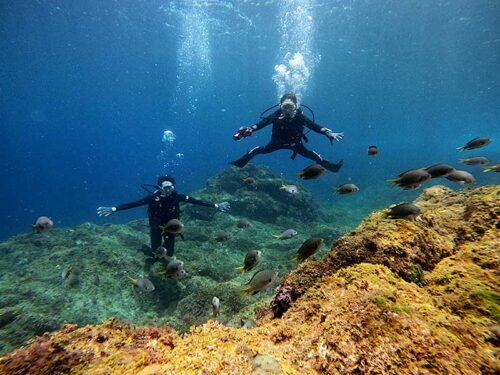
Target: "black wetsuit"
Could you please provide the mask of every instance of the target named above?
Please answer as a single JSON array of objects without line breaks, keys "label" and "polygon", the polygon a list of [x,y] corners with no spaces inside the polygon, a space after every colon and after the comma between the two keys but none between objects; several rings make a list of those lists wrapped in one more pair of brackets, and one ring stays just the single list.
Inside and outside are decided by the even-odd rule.
[{"label": "black wetsuit", "polygon": [[308,141],[304,134],[304,128],[306,127],[317,133],[324,134],[323,128],[304,115],[299,108],[294,117],[283,117],[281,110],[278,110],[268,117],[263,118],[261,121],[250,127],[254,131],[259,130],[273,123],[271,141],[264,147],[260,146],[252,149],[239,159],[230,163],[240,168],[245,166],[255,155],[270,153],[280,149],[289,149],[293,151],[292,158],[293,160],[297,154],[312,160],[333,172],[337,172],[342,165],[342,161],[338,164],[332,163],[322,158],[319,154],[314,151],[309,150],[304,146],[303,141]]},{"label": "black wetsuit", "polygon": [[[150,239],[151,245],[150,254],[145,254],[152,257],[154,251],[162,244],[162,235],[160,226],[165,225],[170,219],[179,219],[180,213],[179,203],[184,202],[209,207],[215,207],[215,204],[196,199],[173,191],[169,196],[163,196],[156,193],[147,196],[137,201],[120,205],[116,207],[117,212],[145,205],[148,205],[148,214],[150,229]],[[167,255],[172,256],[174,252],[175,234],[166,233],[163,237],[164,246],[167,250]]]}]

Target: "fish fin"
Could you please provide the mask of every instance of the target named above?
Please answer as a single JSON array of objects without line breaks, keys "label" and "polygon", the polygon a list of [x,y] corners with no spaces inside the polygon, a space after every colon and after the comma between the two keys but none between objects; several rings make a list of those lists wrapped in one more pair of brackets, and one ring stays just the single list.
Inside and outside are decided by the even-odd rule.
[{"label": "fish fin", "polygon": [[250,293],[252,295],[253,295],[257,294],[260,290],[255,290]]},{"label": "fish fin", "polygon": [[181,233],[178,234],[184,242],[185,238],[183,234]]},{"label": "fish fin", "polygon": [[32,225],[32,231],[34,232],[38,232],[36,225]]},{"label": "fish fin", "polygon": [[391,183],[391,188],[392,188],[398,185],[397,183],[398,179],[389,179],[386,181]]},{"label": "fish fin", "polygon": [[252,292],[251,290],[251,286],[249,285],[246,286],[240,289],[240,292],[247,295],[251,293]]},{"label": "fish fin", "polygon": [[464,163],[464,161],[467,159],[459,159],[459,162]]},{"label": "fish fin", "polygon": [[129,276],[128,277],[133,284],[135,284],[137,281],[138,280],[133,278]]},{"label": "fish fin", "polygon": [[235,270],[239,272],[240,272],[241,275],[245,274],[246,272],[244,268],[244,266],[239,266],[241,267],[236,267]]}]

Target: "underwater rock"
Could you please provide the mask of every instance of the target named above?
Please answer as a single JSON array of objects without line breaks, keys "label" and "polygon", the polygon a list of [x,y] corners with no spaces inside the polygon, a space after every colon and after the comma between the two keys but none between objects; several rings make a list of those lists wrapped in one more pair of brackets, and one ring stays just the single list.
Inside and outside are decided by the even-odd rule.
[{"label": "underwater rock", "polygon": [[[451,368],[458,373],[477,373],[494,374],[496,367],[493,347],[473,324],[445,309],[434,306],[434,297],[423,288],[398,278],[386,266],[362,263],[339,271],[331,276],[325,277],[309,290],[280,318],[250,329],[230,328],[214,321],[192,328],[188,335],[180,336],[168,327],[137,328],[112,320],[101,325],[78,328],[73,325],[65,325],[59,332],[39,338],[28,345],[0,359],[0,373],[15,373],[21,368],[31,373],[56,373],[71,366],[73,373],[98,374],[104,369],[112,373],[250,373],[254,370],[279,371],[286,374],[349,373],[447,373]],[[42,343],[47,348],[59,348],[53,356],[33,356]]]},{"label": "underwater rock", "polygon": [[[16,250],[0,259],[2,267],[7,270],[16,257],[24,257],[30,261],[23,269],[26,275],[21,281],[17,272],[3,274],[1,296],[16,296],[23,301],[23,312],[19,318],[0,329],[0,333],[17,336],[16,346],[44,330],[53,330],[63,319],[84,325],[98,313],[105,317],[113,309],[122,321],[132,321],[136,324],[161,324],[167,321],[179,328],[198,324],[183,335],[166,326],[137,328],[114,319],[99,325],[79,327],[69,323],[58,331],[38,338],[0,359],[0,373],[75,373],[253,373],[256,358],[268,358],[272,370],[278,363],[283,374],[346,373],[446,373],[450,372],[494,374],[499,368],[494,345],[498,342],[499,281],[498,272],[500,266],[498,228],[500,186],[491,186],[458,192],[436,186],[424,191],[415,203],[422,211],[422,220],[388,219],[384,211],[374,212],[354,231],[337,240],[322,260],[308,259],[284,277],[272,300],[244,299],[238,291],[247,280],[233,271],[253,243],[252,236],[264,234],[270,239],[260,242],[265,265],[291,258],[303,240],[314,234],[299,227],[299,240],[278,241],[271,236],[277,228],[252,219],[253,226],[244,231],[234,227],[234,217],[225,214],[205,227],[199,241],[178,241],[176,252],[195,275],[179,282],[155,280],[156,291],[148,295],[134,293],[128,277],[141,277],[144,255],[135,247],[138,242],[148,243],[148,234],[128,226],[99,226],[85,224],[72,231],[55,229],[42,249],[34,244],[32,235],[17,236],[0,247]],[[77,288],[68,288],[61,280],[61,270],[68,264],[79,265],[83,271]],[[224,228],[222,224],[230,226],[233,239],[222,244],[206,240]],[[212,321],[211,300],[216,294],[221,300],[220,323]],[[225,326],[221,321],[240,328],[242,318],[256,317],[258,325],[250,330]],[[228,269],[235,278],[221,283],[226,277],[213,278],[212,273],[224,274]],[[4,301],[5,309],[16,309],[15,297]],[[86,243],[75,249],[74,240],[80,238]],[[13,350],[12,343],[5,345],[2,337],[3,350]],[[194,233],[186,219],[186,234]],[[44,314],[55,318],[45,323]],[[95,273],[100,275],[99,286],[95,282]],[[253,188],[259,186],[258,172]],[[135,222],[138,228],[145,228],[142,222]]]},{"label": "underwater rock", "polygon": [[466,191],[456,192],[441,186],[434,186],[425,190],[415,203],[422,211],[422,220],[409,221],[404,219],[398,220],[388,219],[383,211],[374,212],[353,231],[334,242],[330,250],[320,262],[307,262],[285,277],[278,289],[271,306],[274,317],[280,317],[290,307],[289,303],[301,295],[321,277],[332,274],[342,268],[363,262],[382,264],[388,267],[399,276],[406,280],[421,284],[426,283],[423,279],[424,272],[432,270],[441,259],[453,255],[464,242],[480,240],[487,229],[494,229],[495,218],[500,216],[500,186],[496,185]]},{"label": "underwater rock", "polygon": [[[279,224],[281,218],[295,219],[302,222],[313,221],[320,221],[319,205],[313,201],[312,196],[306,189],[300,189],[300,194],[290,194],[280,188],[284,182],[281,177],[267,167],[250,164],[242,169],[231,167],[208,180],[206,187],[196,194],[197,197],[211,201],[229,201],[231,205],[230,215],[245,217],[249,219],[268,223]],[[190,205],[183,208],[183,215],[193,219],[211,220],[215,214],[215,211]],[[244,177],[252,176],[256,182],[250,185],[243,183]]]}]

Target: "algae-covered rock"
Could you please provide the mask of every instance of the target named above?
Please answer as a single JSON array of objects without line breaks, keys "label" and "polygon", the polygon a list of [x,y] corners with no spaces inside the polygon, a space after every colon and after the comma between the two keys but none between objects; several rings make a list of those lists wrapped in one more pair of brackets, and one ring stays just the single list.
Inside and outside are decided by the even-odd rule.
[{"label": "algae-covered rock", "polygon": [[[213,208],[182,204],[181,220],[185,225],[182,238],[176,239],[175,256],[183,262],[188,276],[181,280],[161,279],[158,273],[164,269],[166,260],[155,262],[150,268],[144,267],[148,256],[142,251],[149,243],[149,224],[146,218],[132,221],[126,225],[84,223],[72,228],[57,228],[47,233],[32,233],[15,236],[0,245],[0,269],[4,270],[0,277],[0,311],[23,311],[17,318],[0,328],[0,354],[14,349],[32,337],[57,329],[66,321],[78,324],[97,324],[113,316],[139,325],[168,323],[180,331],[186,331],[194,324],[202,324],[211,318],[211,299],[216,295],[223,305],[218,321],[227,324],[239,325],[239,319],[253,315],[246,308],[271,297],[272,288],[255,296],[245,297],[239,291],[253,274],[241,275],[234,269],[241,266],[247,252],[256,249],[262,251],[261,267],[273,269],[283,275],[296,266],[290,260],[305,239],[313,235],[324,238],[328,244],[345,232],[346,228],[327,223],[324,218],[329,216],[320,211],[311,194],[301,187],[299,194],[290,194],[281,189],[282,179],[267,168],[249,166],[241,171],[231,168],[212,178],[205,189],[192,195],[214,202],[231,201],[232,207],[228,213],[218,212]],[[154,292],[146,293],[133,287],[130,279],[147,278],[156,286]],[[293,240],[279,241],[273,236],[293,227],[299,234]],[[214,241],[220,231],[227,232],[229,240],[222,242]],[[242,179],[251,174],[256,178],[253,185],[244,184]],[[242,217],[250,223],[250,227],[240,229],[237,224]],[[317,255],[322,255],[329,248],[325,245]],[[146,214],[146,208],[137,208]]]},{"label": "algae-covered rock", "polygon": [[[157,288],[153,294],[140,294],[132,288],[128,276],[142,274],[143,254],[132,248],[148,234],[127,226],[116,228],[86,226],[99,234],[98,238],[81,233],[83,243],[76,244],[72,233],[56,232],[54,238],[21,236],[16,240],[0,245],[0,251],[5,250],[2,267],[17,261],[22,265],[3,277],[2,309],[23,309],[4,329],[17,326],[33,311],[55,311],[63,317],[65,310],[83,324],[91,311],[115,311],[121,319],[151,324],[168,322],[179,327],[191,326],[189,333],[180,335],[167,326],[136,328],[116,320],[80,328],[69,324],[53,334],[44,334],[24,347],[0,359],[0,373],[59,373],[69,371],[88,374],[113,373],[251,373],[255,371],[278,371],[285,374],[350,373],[474,373],[495,374],[500,370],[498,361],[499,247],[498,227],[500,186],[491,186],[455,193],[439,186],[426,190],[416,202],[423,214],[421,220],[389,219],[383,211],[373,213],[354,231],[335,242],[322,258],[309,259],[295,267],[289,260],[304,240],[314,233],[327,231],[329,225],[321,221],[298,231],[305,236],[286,241],[270,240],[279,228],[255,219],[253,227],[242,230],[233,225],[236,218],[228,215],[205,224],[203,237],[179,242],[176,252],[186,263],[190,277],[182,280],[160,280],[150,275]],[[269,304],[272,290],[250,297],[243,297],[238,290],[252,275],[239,276],[234,270],[253,243],[263,250],[263,264],[285,274]],[[82,267],[81,282],[68,290],[60,275],[62,266],[77,264]],[[202,239],[220,230],[229,230],[232,240],[221,243]],[[221,300],[221,314],[212,321],[210,301],[215,295]],[[257,326],[249,330],[223,325],[239,326],[238,320],[257,317]],[[108,270],[97,286],[88,270]],[[41,247],[56,251],[57,256],[38,256]],[[82,247],[95,257],[77,257]],[[186,215],[186,224],[204,221]],[[55,273],[46,272],[56,261]],[[26,305],[28,298],[40,306]],[[38,280],[38,287],[34,288],[31,280]],[[96,255],[105,253],[106,262]],[[58,287],[44,289],[48,283]]]},{"label": "algae-covered rock", "polygon": [[[250,164],[241,169],[233,167],[226,170],[208,180],[206,187],[196,194],[197,196],[213,202],[229,201],[231,205],[231,214],[267,223],[282,225],[290,224],[290,219],[303,222],[314,221],[320,221],[320,213],[318,204],[314,202],[310,193],[299,186],[300,194],[291,194],[280,188],[286,182],[267,167]],[[185,207],[184,213],[191,218],[203,218],[207,220],[212,218],[215,213],[195,206]],[[244,179],[249,176],[253,177],[255,182],[251,184],[245,184]]]},{"label": "algae-covered rock", "polygon": [[[491,344],[485,341],[475,326],[449,311],[435,306],[431,295],[424,289],[397,277],[385,266],[369,264],[361,264],[341,270],[329,277],[324,278],[308,290],[282,318],[262,324],[250,330],[226,327],[214,321],[192,328],[189,334],[181,337],[166,328],[132,328],[114,321],[97,326],[77,328],[69,327],[44,338],[45,346],[61,348],[67,357],[44,358],[40,363],[29,356],[40,344],[38,339],[28,346],[0,359],[0,371],[15,371],[22,364],[33,372],[56,370],[73,364],[74,373],[99,374],[105,369],[114,373],[251,373],[257,371],[289,374],[346,373],[432,373],[439,374],[452,372],[493,374],[497,367]],[[75,357],[82,358],[79,364],[72,362]]]},{"label": "algae-covered rock", "polygon": [[367,218],[353,231],[337,240],[321,262],[310,262],[298,268],[284,279],[271,305],[275,316],[281,316],[291,303],[321,277],[328,275],[344,267],[362,262],[366,262],[386,265],[394,272],[405,279],[423,285],[424,281],[424,271],[431,271],[441,259],[453,255],[464,242],[480,240],[486,231],[495,229],[495,218],[500,216],[500,186],[485,187],[456,193],[444,187],[435,186],[425,190],[415,203],[422,211],[421,220],[389,219],[384,211],[376,211]]}]

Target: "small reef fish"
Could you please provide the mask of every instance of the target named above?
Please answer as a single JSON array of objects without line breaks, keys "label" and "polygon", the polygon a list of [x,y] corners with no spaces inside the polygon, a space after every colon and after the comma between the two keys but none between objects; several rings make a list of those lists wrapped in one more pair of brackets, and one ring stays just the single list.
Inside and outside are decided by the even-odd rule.
[{"label": "small reef fish", "polygon": [[275,279],[278,273],[269,269],[265,269],[255,273],[245,287],[240,290],[244,293],[253,295],[259,292],[268,288]]},{"label": "small reef fish", "polygon": [[468,172],[459,170],[455,170],[455,171],[451,173],[446,177],[448,180],[456,182],[460,184],[472,184],[476,182],[474,177],[473,176],[473,175]]},{"label": "small reef fish", "polygon": [[154,257],[159,258],[167,258],[167,250],[165,247],[161,246],[159,246],[153,253]]},{"label": "small reef fish", "polygon": [[314,179],[318,178],[323,175],[326,171],[326,169],[322,166],[321,165],[316,163],[309,166],[300,171],[300,172],[296,173],[297,178],[301,178],[305,180]]},{"label": "small reef fish", "polygon": [[377,146],[373,145],[368,147],[368,155],[371,156],[377,156],[379,153]]},{"label": "small reef fish", "polygon": [[64,268],[62,272],[61,271],[61,276],[62,280],[66,280],[69,276],[73,269],[73,267],[71,266]]},{"label": "small reef fish", "polygon": [[431,178],[431,176],[424,168],[409,170],[400,174],[398,178],[394,179],[388,180],[393,185],[390,187],[398,186],[406,190],[411,189],[415,189],[419,187],[424,182],[425,182]]},{"label": "small reef fish", "polygon": [[495,164],[497,165],[493,165],[484,167],[483,173],[484,172],[488,172],[492,171],[496,172],[500,172],[500,164]]},{"label": "small reef fish", "polygon": [[316,237],[312,237],[308,239],[302,244],[297,252],[297,255],[292,259],[298,262],[302,261],[308,258],[318,251],[322,244],[323,244],[324,240],[323,238]]},{"label": "small reef fish", "polygon": [[155,286],[154,285],[149,279],[145,278],[141,278],[135,279],[131,277],[129,277],[130,281],[133,283],[134,287],[142,291],[149,292],[151,292],[155,290]]},{"label": "small reef fish", "polygon": [[229,233],[225,231],[220,231],[214,238],[214,240],[217,242],[224,242],[230,240],[231,237]]},{"label": "small reef fish", "polygon": [[54,225],[52,220],[48,217],[44,216],[39,216],[41,217],[38,217],[34,224],[35,225],[32,225],[33,232],[40,233],[46,232],[51,230],[52,229]]},{"label": "small reef fish", "polygon": [[256,181],[256,179],[255,178],[251,176],[248,176],[244,178],[243,177],[242,181],[244,184],[249,185],[253,185]]},{"label": "small reef fish", "polygon": [[429,167],[425,168],[425,171],[429,173],[431,176],[431,178],[436,178],[445,177],[449,174],[455,170],[452,166],[442,163],[438,163],[440,164],[435,164]]},{"label": "small reef fish", "polygon": [[61,276],[62,280],[71,286],[75,286],[79,284],[80,282],[81,269],[76,267],[71,266],[64,268],[61,274]]},{"label": "small reef fish", "polygon": [[216,317],[220,315],[220,302],[219,298],[214,296],[212,300],[212,312],[214,317]]},{"label": "small reef fish", "polygon": [[176,259],[175,255],[170,261],[165,268],[165,270],[159,273],[161,277],[166,278],[174,278],[172,279],[179,278],[187,275],[186,274],[186,273],[183,267],[184,267],[184,262]]},{"label": "small reef fish", "polygon": [[486,166],[489,162],[489,160],[485,157],[473,157],[471,158],[459,159],[460,162],[468,165],[477,166]]},{"label": "small reef fish", "polygon": [[242,274],[251,270],[259,263],[262,253],[261,251],[257,250],[251,250],[247,252],[247,253],[244,260],[244,265],[236,268],[235,270],[239,271]]},{"label": "small reef fish", "polygon": [[239,219],[236,224],[237,227],[243,229],[248,228],[252,226],[250,222],[247,220],[243,218],[241,219]]},{"label": "small reef fish", "polygon": [[299,193],[298,187],[297,186],[292,184],[290,185],[281,184],[283,185],[279,188],[291,194],[295,194]]},{"label": "small reef fish", "polygon": [[296,236],[298,233],[296,230],[292,229],[288,229],[284,231],[279,235],[275,235],[273,236],[277,239],[283,240],[290,239]]},{"label": "small reef fish", "polygon": [[413,204],[409,203],[402,202],[401,204],[395,205],[389,207],[389,211],[387,215],[392,218],[400,218],[415,217],[419,215],[420,215],[421,211],[418,207]]},{"label": "small reef fish", "polygon": [[177,219],[171,219],[165,225],[161,226],[160,227],[162,231],[162,234],[171,233],[176,234],[180,234],[184,228],[184,224]]},{"label": "small reef fish", "polygon": [[490,139],[486,137],[477,137],[468,142],[464,145],[456,149],[462,152],[465,150],[470,150],[480,148],[485,146],[491,143],[491,139]]},{"label": "small reef fish", "polygon": [[356,185],[351,183],[349,183],[341,185],[335,189],[335,192],[342,195],[344,194],[348,194],[358,192],[359,190],[359,189]]}]

